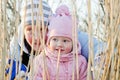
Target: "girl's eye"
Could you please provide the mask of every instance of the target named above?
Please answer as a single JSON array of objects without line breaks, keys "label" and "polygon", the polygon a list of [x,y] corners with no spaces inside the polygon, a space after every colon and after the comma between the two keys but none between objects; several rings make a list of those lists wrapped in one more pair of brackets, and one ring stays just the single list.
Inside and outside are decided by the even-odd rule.
[{"label": "girl's eye", "polygon": [[53,41],[59,41],[55,38],[53,38]]},{"label": "girl's eye", "polygon": [[63,40],[63,42],[67,42],[67,40]]},{"label": "girl's eye", "polygon": [[63,40],[63,42],[67,43],[68,42],[70,41],[68,40]]}]

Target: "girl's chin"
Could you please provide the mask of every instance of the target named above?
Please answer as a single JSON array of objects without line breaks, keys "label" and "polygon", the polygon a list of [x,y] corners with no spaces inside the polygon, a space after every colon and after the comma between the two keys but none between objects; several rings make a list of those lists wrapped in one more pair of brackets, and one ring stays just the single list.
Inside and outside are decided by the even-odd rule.
[{"label": "girl's chin", "polygon": [[[67,53],[61,52],[60,53],[62,55]],[[54,52],[58,54],[59,52],[59,51]]]}]

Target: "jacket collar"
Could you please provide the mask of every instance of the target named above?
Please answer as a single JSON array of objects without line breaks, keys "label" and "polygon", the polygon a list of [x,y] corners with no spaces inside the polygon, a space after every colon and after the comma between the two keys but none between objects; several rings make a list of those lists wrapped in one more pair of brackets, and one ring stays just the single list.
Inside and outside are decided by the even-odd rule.
[{"label": "jacket collar", "polygon": [[[45,51],[45,53],[48,58],[49,56],[49,58],[57,61],[58,59],[58,54],[54,53],[48,48],[46,46]],[[64,54],[60,55],[60,62],[65,62],[73,60],[73,53],[67,53],[69,54]]]}]

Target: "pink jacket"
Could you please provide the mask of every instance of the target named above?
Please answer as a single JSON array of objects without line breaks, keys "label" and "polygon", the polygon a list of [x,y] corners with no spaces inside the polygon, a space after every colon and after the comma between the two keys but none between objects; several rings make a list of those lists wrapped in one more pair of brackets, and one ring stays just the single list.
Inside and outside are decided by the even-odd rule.
[{"label": "pink jacket", "polygon": [[[48,47],[45,51],[46,55],[45,53],[45,58],[44,60],[43,58],[43,54],[41,54],[35,58],[34,63],[34,74],[33,78],[35,78],[32,80],[43,80],[43,72],[45,71],[43,71],[46,67],[46,74],[47,80],[56,80],[57,68],[57,55],[54,54],[49,51],[51,50],[48,50]],[[76,68],[76,67],[72,65],[74,65],[75,61],[73,59],[73,54],[71,53],[67,53],[69,54],[61,55],[59,65],[59,79],[57,80],[72,80],[72,76],[73,66],[74,68],[75,70]],[[78,60],[79,74],[79,80],[86,80],[87,76],[87,64],[86,60],[83,56],[79,54],[78,56]],[[76,73],[77,75],[76,71],[74,71],[75,75],[75,79],[73,80],[77,80],[76,77],[77,77]],[[43,63],[45,59],[45,67],[44,68]]]}]

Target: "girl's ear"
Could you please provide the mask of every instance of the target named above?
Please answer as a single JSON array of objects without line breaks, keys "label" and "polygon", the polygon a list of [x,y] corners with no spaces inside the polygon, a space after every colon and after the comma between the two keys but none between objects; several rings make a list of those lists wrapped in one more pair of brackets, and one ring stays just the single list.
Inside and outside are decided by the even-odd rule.
[{"label": "girl's ear", "polygon": [[77,44],[77,47],[78,53],[81,53],[81,45],[79,41]]}]

